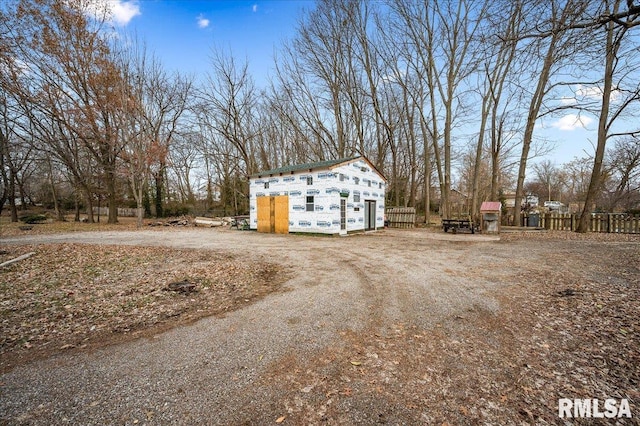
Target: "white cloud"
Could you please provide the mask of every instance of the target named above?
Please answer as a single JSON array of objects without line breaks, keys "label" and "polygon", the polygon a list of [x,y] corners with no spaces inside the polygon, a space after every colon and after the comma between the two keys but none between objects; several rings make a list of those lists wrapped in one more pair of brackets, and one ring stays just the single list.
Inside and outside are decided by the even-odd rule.
[{"label": "white cloud", "polygon": [[205,18],[204,17],[202,14],[197,17],[198,28],[206,28],[209,26],[210,22],[210,20]]},{"label": "white cloud", "polygon": [[576,98],[572,97],[563,97],[559,100],[561,104],[566,106],[569,105],[575,105],[577,102]]},{"label": "white cloud", "polygon": [[104,19],[118,25],[123,26],[127,25],[135,16],[141,15],[140,8],[137,0],[131,0],[127,1],[123,0],[90,0],[85,7],[86,12],[97,19]]},{"label": "white cloud", "polygon": [[580,116],[573,114],[569,114],[564,116],[555,122],[551,123],[551,127],[556,128],[560,130],[567,131],[572,131],[580,127],[585,128],[591,123],[594,122],[592,118],[585,116]]},{"label": "white cloud", "polygon": [[252,10],[254,13],[257,12],[258,8],[258,6],[259,5],[255,4],[252,6]]},{"label": "white cloud", "polygon": [[[603,88],[596,86],[591,87],[582,85],[577,85],[575,91],[576,97],[579,98],[591,100],[598,100],[602,99],[603,93]],[[613,88],[611,92],[610,99],[611,103],[617,101],[621,96],[620,90]]]},{"label": "white cloud", "polygon": [[112,20],[116,23],[123,26],[128,24],[134,17],[141,14],[139,6],[136,1],[132,1],[110,0]]},{"label": "white cloud", "polygon": [[602,97],[602,89],[598,87],[589,87],[580,84],[576,86],[575,93],[577,97],[597,99]]}]

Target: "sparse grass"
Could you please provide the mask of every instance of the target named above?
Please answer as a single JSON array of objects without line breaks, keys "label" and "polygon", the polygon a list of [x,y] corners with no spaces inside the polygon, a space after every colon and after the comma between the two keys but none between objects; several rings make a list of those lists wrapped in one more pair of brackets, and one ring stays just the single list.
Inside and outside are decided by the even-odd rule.
[{"label": "sparse grass", "polygon": [[66,222],[56,221],[50,218],[44,222],[31,224],[32,228],[28,230],[23,230],[19,227],[24,226],[24,222],[18,222],[12,223],[9,217],[3,214],[0,218],[0,237],[10,237],[33,234],[53,234],[73,232],[103,231],[126,230],[136,230],[136,218],[122,217],[118,218],[119,223],[115,224],[107,224],[107,217],[101,216],[101,222],[89,223],[77,222],[73,221],[73,216],[66,216]]},{"label": "sparse grass", "polygon": [[[103,345],[113,340],[121,340],[203,317],[231,311],[280,288],[286,277],[279,266],[263,262],[239,263],[231,256],[205,250],[179,250],[153,247],[89,246],[78,244],[47,244],[38,246],[22,245],[7,245],[0,254],[0,263],[29,252],[36,252],[32,257],[0,269],[0,371],[9,369],[26,360],[45,356],[63,350]],[[196,285],[196,292],[184,294],[166,290],[170,282],[185,280]]]}]

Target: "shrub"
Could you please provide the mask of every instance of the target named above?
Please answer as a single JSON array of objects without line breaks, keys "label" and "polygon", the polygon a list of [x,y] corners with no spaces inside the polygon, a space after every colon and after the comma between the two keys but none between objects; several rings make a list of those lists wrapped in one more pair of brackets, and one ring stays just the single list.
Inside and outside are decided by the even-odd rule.
[{"label": "shrub", "polygon": [[27,224],[35,224],[43,222],[47,220],[47,216],[40,214],[31,214],[24,216],[20,217],[21,221]]},{"label": "shrub", "polygon": [[194,206],[190,204],[184,204],[175,202],[177,203],[168,203],[164,208],[164,217],[176,217],[190,215],[194,210]]}]

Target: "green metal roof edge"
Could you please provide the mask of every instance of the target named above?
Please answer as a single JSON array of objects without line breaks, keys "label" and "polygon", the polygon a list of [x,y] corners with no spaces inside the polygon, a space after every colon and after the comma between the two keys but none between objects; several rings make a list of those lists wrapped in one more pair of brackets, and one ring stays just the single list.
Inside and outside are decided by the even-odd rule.
[{"label": "green metal roof edge", "polygon": [[332,160],[328,160],[317,162],[293,165],[285,166],[271,170],[263,171],[254,174],[250,176],[251,178],[256,177],[267,175],[271,175],[283,173],[288,173],[308,169],[320,169],[329,168],[332,166],[357,159],[363,157],[359,155],[357,156],[347,157],[339,159]]}]

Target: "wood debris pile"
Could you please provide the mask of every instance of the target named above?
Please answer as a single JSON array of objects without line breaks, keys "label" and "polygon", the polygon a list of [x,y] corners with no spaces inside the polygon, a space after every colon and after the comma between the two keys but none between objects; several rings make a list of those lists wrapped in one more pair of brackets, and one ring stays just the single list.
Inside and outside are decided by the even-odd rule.
[{"label": "wood debris pile", "polygon": [[174,227],[178,226],[182,227],[191,226],[192,224],[191,220],[188,218],[183,217],[183,218],[168,219],[163,221],[161,220],[154,221],[149,223],[148,225],[153,227],[162,226],[174,226]]},{"label": "wood debris pile", "polygon": [[231,226],[236,220],[232,217],[196,217],[192,218],[186,217],[179,217],[181,218],[176,218],[164,220],[158,220],[150,222],[148,225],[154,227],[162,226],[183,227],[193,226],[204,227],[212,227]]}]

